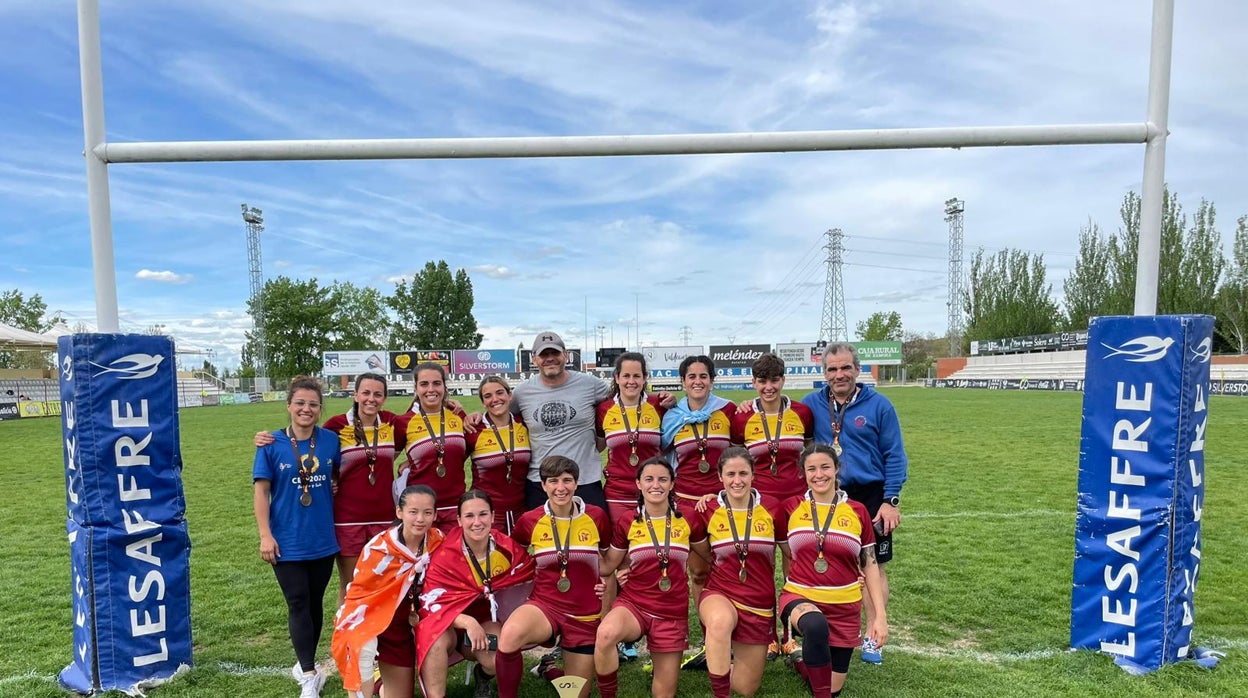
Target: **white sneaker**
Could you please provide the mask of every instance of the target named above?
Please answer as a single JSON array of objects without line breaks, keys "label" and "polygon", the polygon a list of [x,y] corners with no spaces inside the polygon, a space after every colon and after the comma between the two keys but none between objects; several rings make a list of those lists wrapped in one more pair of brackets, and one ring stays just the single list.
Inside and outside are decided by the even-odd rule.
[{"label": "white sneaker", "polygon": [[301,674],[298,680],[301,688],[300,698],[319,698],[321,690],[326,682],[326,675],[318,669],[312,674]]},{"label": "white sneaker", "polygon": [[303,676],[303,671],[300,662],[296,661],[292,668],[291,672],[292,678],[298,682],[300,682]]}]

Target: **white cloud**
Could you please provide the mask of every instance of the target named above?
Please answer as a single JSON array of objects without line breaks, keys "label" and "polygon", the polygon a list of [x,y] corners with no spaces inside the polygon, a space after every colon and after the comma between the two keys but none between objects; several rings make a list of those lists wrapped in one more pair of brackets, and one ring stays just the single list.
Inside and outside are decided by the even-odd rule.
[{"label": "white cloud", "polygon": [[153,281],[178,285],[187,284],[193,277],[188,274],[180,274],[170,271],[157,271],[146,269],[142,269],[135,274],[136,279]]},{"label": "white cloud", "polygon": [[507,279],[514,278],[518,276],[516,272],[506,266],[491,264],[482,264],[469,267],[468,271],[479,273],[493,279]]}]

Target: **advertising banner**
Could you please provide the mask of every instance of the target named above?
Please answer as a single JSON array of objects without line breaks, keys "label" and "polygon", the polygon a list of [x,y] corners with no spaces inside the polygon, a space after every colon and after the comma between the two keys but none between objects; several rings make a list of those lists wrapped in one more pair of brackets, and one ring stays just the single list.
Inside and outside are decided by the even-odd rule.
[{"label": "advertising banner", "polygon": [[369,350],[367,351],[329,351],[323,352],[323,375],[328,376],[346,375],[353,376],[368,372],[386,374],[388,367],[388,358],[386,350]]},{"label": "advertising banner", "polygon": [[[750,344],[748,345],[713,345],[709,347],[709,355],[714,363],[717,370],[717,375],[727,375],[719,373],[719,369],[750,368],[754,360],[771,351],[770,344]],[[748,371],[743,375],[751,375]]]},{"label": "advertising banner", "polygon": [[700,346],[652,346],[650,347],[643,347],[640,351],[646,360],[646,367],[652,377],[660,377],[677,376],[680,363],[689,356],[704,355],[704,348]]},{"label": "advertising banner", "polygon": [[515,349],[478,349],[476,350],[455,350],[452,355],[452,365],[451,372],[455,374],[483,375],[515,373],[517,369]]},{"label": "advertising banner", "polygon": [[21,417],[21,414],[16,401],[9,401],[5,402],[0,402],[0,420],[9,419],[17,419]]},{"label": "advertising banner", "polygon": [[1207,416],[1213,320],[1210,316],[1095,317],[1089,331],[1085,374],[1071,618],[1071,647],[1115,654],[1117,664],[1134,673],[1148,672],[1188,656],[1194,612],[1193,599],[1200,561],[1200,517],[1204,496],[1204,438]]},{"label": "advertising banner", "polygon": [[131,693],[168,678],[192,665],[188,568],[190,544],[186,531],[173,342],[169,337],[152,335],[77,334],[59,339],[60,387],[73,600],[73,663],[60,674],[61,685],[82,694],[115,689]]},{"label": "advertising banner", "polygon": [[440,364],[449,374],[451,361],[451,352],[447,350],[404,350],[406,351],[389,352],[389,366],[391,374],[411,374],[419,363],[431,363]]},{"label": "advertising banner", "polygon": [[786,363],[786,372],[790,367],[809,366],[813,365],[821,368],[821,357],[822,351],[816,342],[796,343],[776,344],[775,353]]},{"label": "advertising banner", "polygon": [[596,353],[595,365],[600,368],[613,367],[616,359],[621,355],[627,352],[627,349],[622,347],[602,347]]},{"label": "advertising banner", "polygon": [[902,361],[902,351],[901,342],[891,341],[863,341],[861,342],[852,342],[858,354],[860,364],[864,366],[871,365],[900,365]]}]

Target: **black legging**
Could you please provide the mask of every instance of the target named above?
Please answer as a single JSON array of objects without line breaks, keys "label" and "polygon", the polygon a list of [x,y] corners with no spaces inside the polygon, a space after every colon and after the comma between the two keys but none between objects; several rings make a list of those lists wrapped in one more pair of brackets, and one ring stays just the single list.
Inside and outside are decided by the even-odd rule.
[{"label": "black legging", "polygon": [[322,631],[324,594],[332,575],[335,555],[317,559],[276,563],[273,567],[278,582],[287,603],[289,633],[296,656],[304,672],[315,671],[315,655]]}]

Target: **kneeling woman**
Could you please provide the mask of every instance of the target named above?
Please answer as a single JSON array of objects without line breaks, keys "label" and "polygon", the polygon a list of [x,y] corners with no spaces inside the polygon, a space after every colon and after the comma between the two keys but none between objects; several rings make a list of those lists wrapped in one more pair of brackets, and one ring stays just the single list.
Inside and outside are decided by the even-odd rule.
[{"label": "kneeling woman", "polygon": [[420,621],[417,627],[417,661],[423,697],[442,698],[446,695],[447,668],[462,658],[477,662],[475,676],[479,691],[494,673],[494,659],[499,629],[507,614],[529,595],[535,566],[527,552],[504,534],[493,530],[493,504],[488,494],[474,489],[462,495],[458,507],[458,525],[432,555],[420,601]]},{"label": "kneeling woman", "polygon": [[546,504],[523,515],[517,523],[514,534],[517,543],[531,546],[537,567],[534,589],[529,599],[508,618],[500,636],[497,663],[500,698],[512,698],[517,695],[523,667],[520,651],[523,647],[556,640],[561,649],[566,673],[587,679],[580,696],[588,695],[593,672],[593,651],[603,603],[596,592],[600,584],[601,552],[610,545],[611,528],[605,511],[575,496],[579,477],[579,468],[576,462],[564,456],[552,455],[544,459],[540,466],[541,483],[548,499]]},{"label": "kneeling woman", "polygon": [[387,698],[409,698],[413,695],[416,646],[414,633],[418,620],[418,602],[432,551],[443,541],[443,535],[433,526],[436,516],[436,495],[432,489],[422,484],[405,488],[400,496],[396,514],[401,523],[373,537],[363,548],[342,605],[337,613],[332,648],[347,694],[353,698],[367,698],[373,695],[373,662],[378,660]]},{"label": "kneeling woman", "polygon": [[862,644],[859,635],[862,592],[859,576],[865,580],[869,599],[876,607],[866,635],[878,646],[886,645],[888,633],[880,571],[876,562],[874,530],[865,506],[848,498],[837,486],[836,478],[839,462],[832,446],[814,443],[803,450],[800,462],[808,488],[806,494],[788,499],[781,508],[787,518],[788,543],[792,561],[779,601],[782,621],[802,636],[802,660],[794,665],[810,685],[815,698],[837,697],[843,687],[853,648]]},{"label": "kneeling woman", "polygon": [[651,695],[657,698],[670,698],[675,696],[682,652],[687,647],[689,594],[686,567],[691,546],[703,544],[706,536],[700,521],[683,518],[674,505],[674,472],[666,457],[655,457],[642,462],[637,472],[636,483],[639,489],[637,515],[615,523],[612,542],[601,571],[604,576],[624,566],[630,570],[626,582],[597,630],[594,659],[601,698],[615,698],[618,688],[617,676],[619,660],[616,644],[646,637],[653,664]]},{"label": "kneeling woman", "polygon": [[730,689],[744,695],[753,695],[759,688],[764,670],[768,645],[775,640],[775,546],[786,542],[786,521],[771,514],[780,511],[779,502],[753,488],[754,470],[753,459],[748,449],[734,445],[724,451],[718,462],[718,471],[723,488],[704,513],[707,541],[695,545],[690,567],[701,568],[710,560],[710,569],[705,589],[698,600],[698,614],[704,629],[706,659],[713,695],[717,698],[729,698]]}]

